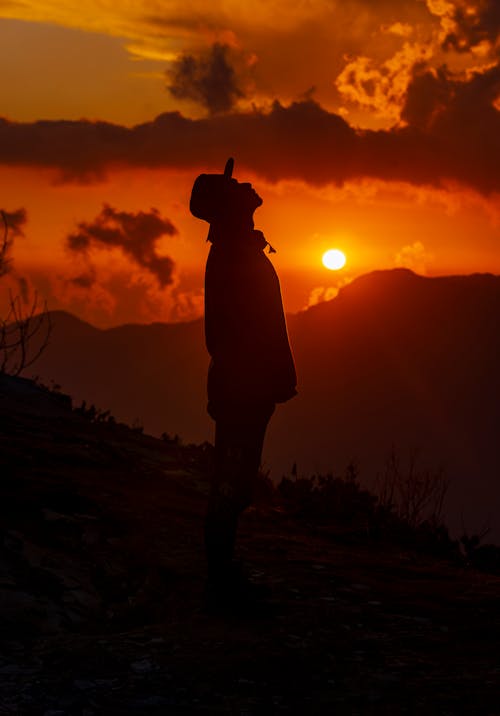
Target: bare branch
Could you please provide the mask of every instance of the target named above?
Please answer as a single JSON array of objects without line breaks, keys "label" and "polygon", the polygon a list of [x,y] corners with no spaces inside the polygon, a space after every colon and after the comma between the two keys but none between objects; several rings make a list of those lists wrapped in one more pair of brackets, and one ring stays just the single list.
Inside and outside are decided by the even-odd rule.
[{"label": "bare branch", "polygon": [[8,224],[6,215],[4,211],[0,209],[0,212],[4,226],[4,232],[1,243],[0,248],[0,277],[4,275],[8,272],[9,260],[8,262],[7,254],[11,244],[8,237]]},{"label": "bare branch", "polygon": [[384,473],[378,476],[377,483],[377,494],[380,505],[390,510],[394,509],[397,515],[411,526],[416,528],[425,521],[439,526],[441,520],[444,502],[449,486],[449,482],[442,468],[431,470],[427,468],[420,469],[418,465],[417,452],[412,452],[406,471],[401,470],[398,456],[393,448],[388,458]]},{"label": "bare branch", "polygon": [[[9,289],[9,304],[6,316],[0,319],[0,373],[7,373],[15,376],[19,375],[36,361],[48,345],[52,329],[52,325],[46,302],[41,303],[35,291],[30,308],[26,311],[23,307],[20,296],[14,296]],[[0,277],[8,271],[7,254],[10,245],[6,212],[0,211],[4,225],[4,233],[0,249]],[[33,349],[34,342],[39,339],[39,344]]]}]

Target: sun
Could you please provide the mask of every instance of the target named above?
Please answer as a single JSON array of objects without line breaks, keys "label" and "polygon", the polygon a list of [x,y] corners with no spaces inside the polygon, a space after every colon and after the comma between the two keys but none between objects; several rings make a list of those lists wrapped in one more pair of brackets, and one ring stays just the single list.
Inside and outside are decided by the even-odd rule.
[{"label": "sun", "polygon": [[344,253],[338,249],[330,249],[323,254],[322,259],[323,265],[330,270],[340,270],[345,266],[346,262],[346,257]]}]

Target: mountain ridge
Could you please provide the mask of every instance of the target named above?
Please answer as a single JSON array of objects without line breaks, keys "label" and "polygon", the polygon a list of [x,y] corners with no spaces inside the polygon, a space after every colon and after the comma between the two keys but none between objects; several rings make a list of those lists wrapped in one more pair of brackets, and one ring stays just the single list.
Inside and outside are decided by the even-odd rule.
[{"label": "mountain ridge", "polygon": [[[287,319],[293,321],[298,317],[308,313],[315,312],[336,303],[339,299],[351,294],[352,290],[360,287],[385,281],[385,288],[388,283],[387,278],[391,281],[392,286],[396,286],[396,281],[400,285],[414,285],[434,282],[444,284],[469,285],[476,281],[490,281],[500,289],[500,275],[489,272],[476,272],[469,274],[456,274],[433,276],[421,275],[407,268],[396,268],[392,269],[380,269],[358,276],[347,284],[339,288],[338,294],[332,298],[307,307],[299,311],[286,313]],[[70,319],[98,331],[107,332],[122,328],[130,328],[142,326],[174,326],[195,324],[202,320],[203,316],[185,321],[155,321],[143,323],[139,322],[123,323],[106,327],[97,326],[69,311],[58,309],[48,311],[49,316],[65,320]]]},{"label": "mountain ridge", "polygon": [[[299,378],[299,395],[287,404],[278,406],[269,427],[263,462],[277,479],[296,462],[300,473],[342,471],[353,460],[368,483],[383,471],[388,456],[394,447],[405,466],[418,453],[421,470],[444,467],[450,479],[449,511],[458,530],[462,513],[470,532],[489,522],[498,541],[500,533],[496,515],[500,506],[500,451],[498,440],[500,378],[498,368],[500,345],[496,319],[500,312],[500,277],[489,274],[424,278],[404,269],[368,273],[341,289],[336,298],[289,317],[288,326]],[[134,324],[103,330],[81,329],[77,318],[66,330],[55,314],[50,345],[33,368],[43,380],[53,379],[78,402],[85,400],[111,412],[128,424],[141,422],[150,434],[179,434],[185,441],[199,443],[213,438],[213,425],[206,413],[206,374],[209,362],[204,343],[203,320],[172,324]]]}]

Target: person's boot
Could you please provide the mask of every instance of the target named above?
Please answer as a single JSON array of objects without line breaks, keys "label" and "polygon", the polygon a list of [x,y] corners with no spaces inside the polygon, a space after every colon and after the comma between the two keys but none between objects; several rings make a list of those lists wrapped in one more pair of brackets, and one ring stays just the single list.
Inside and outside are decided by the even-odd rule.
[{"label": "person's boot", "polygon": [[242,613],[254,610],[258,603],[270,597],[270,590],[267,586],[259,584],[252,580],[238,562],[234,561],[233,557],[236,534],[237,521],[214,521],[208,517],[205,528],[205,544],[208,570],[204,601],[205,612],[212,614],[219,614]]},{"label": "person's boot", "polygon": [[204,604],[206,613],[214,615],[238,615],[243,616],[264,613],[266,609],[267,601],[271,595],[271,589],[266,585],[257,583],[247,576],[239,563],[233,562],[225,567],[224,572],[214,573],[209,574],[206,584]]},{"label": "person's boot", "polygon": [[205,607],[207,611],[212,612],[225,609],[227,604],[230,600],[229,595],[232,589],[231,584],[232,561],[236,537],[237,523],[237,516],[226,510],[217,509],[219,503],[212,499],[210,503],[205,524],[205,548],[207,563],[207,579],[205,591]]},{"label": "person's boot", "polygon": [[204,600],[205,610],[210,614],[250,613],[258,609],[258,605],[270,596],[270,589],[251,580],[242,568],[233,558],[239,516],[242,510],[229,496],[214,492],[210,497],[205,526],[205,545],[208,573]]}]

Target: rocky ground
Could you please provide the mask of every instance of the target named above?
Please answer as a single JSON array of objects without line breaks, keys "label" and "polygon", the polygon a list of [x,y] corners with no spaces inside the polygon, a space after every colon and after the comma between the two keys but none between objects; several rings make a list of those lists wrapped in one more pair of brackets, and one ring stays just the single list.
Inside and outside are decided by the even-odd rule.
[{"label": "rocky ground", "polygon": [[68,399],[49,394],[26,380],[0,379],[0,632],[0,714],[46,715],[221,713],[249,715],[270,713],[500,715],[500,577],[354,537],[340,529],[326,535],[312,525],[298,522],[274,503],[249,511],[242,523],[239,551],[255,577],[273,587],[268,609],[264,614],[208,616],[203,610],[204,565],[201,538],[207,483],[208,449],[181,446],[72,411]]}]

